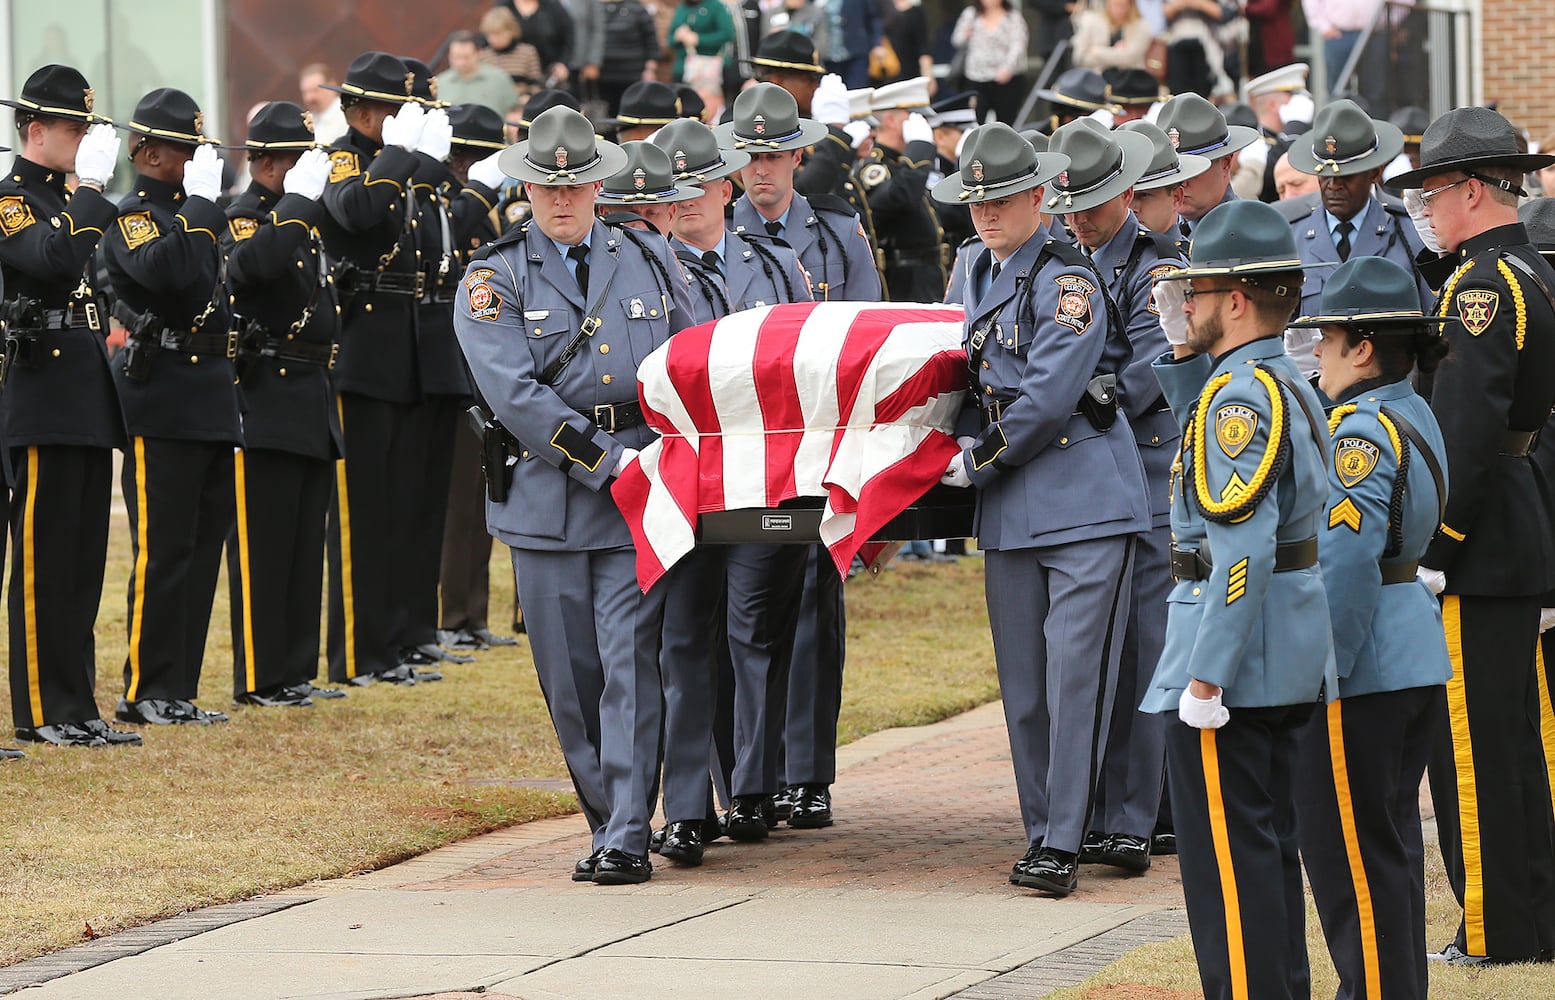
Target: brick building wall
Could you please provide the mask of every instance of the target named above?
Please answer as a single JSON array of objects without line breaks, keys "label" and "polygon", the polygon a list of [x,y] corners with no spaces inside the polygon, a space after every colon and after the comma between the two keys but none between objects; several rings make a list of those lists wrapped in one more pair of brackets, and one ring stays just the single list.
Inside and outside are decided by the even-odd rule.
[{"label": "brick building wall", "polygon": [[1555,12],[1546,0],[1482,0],[1482,28],[1478,45],[1483,63],[1483,101],[1497,103],[1499,110],[1515,123],[1527,129],[1534,142],[1543,142],[1555,132]]}]

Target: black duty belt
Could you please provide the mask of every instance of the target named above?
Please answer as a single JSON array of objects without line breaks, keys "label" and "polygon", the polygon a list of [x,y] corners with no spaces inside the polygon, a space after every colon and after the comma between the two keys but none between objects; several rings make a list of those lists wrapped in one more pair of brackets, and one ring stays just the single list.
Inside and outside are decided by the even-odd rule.
[{"label": "black duty belt", "polygon": [[459,279],[457,275],[451,274],[439,280],[439,275],[434,271],[421,273],[423,293],[420,298],[422,304],[430,304],[435,303],[444,304],[453,302],[456,296]]},{"label": "black duty belt", "polygon": [[130,337],[140,345],[152,347],[177,353],[196,355],[202,354],[222,356],[230,359],[236,357],[240,339],[238,330],[223,334],[215,333],[192,333],[163,329],[154,341],[147,337]]},{"label": "black duty belt", "polygon": [[595,426],[607,433],[614,433],[644,424],[645,419],[640,403],[636,401],[608,404],[601,404],[591,408],[581,408],[576,411],[592,421]]},{"label": "black duty belt", "polygon": [[301,342],[273,336],[266,336],[258,352],[263,356],[290,363],[315,365],[333,369],[338,352],[338,344]]},{"label": "black duty belt", "polygon": [[1510,457],[1523,457],[1532,453],[1537,445],[1539,439],[1540,431],[1536,429],[1531,431],[1505,431],[1502,437],[1499,451],[1500,455]]},{"label": "black duty belt", "polygon": [[101,318],[96,303],[78,303],[73,303],[62,309],[44,309],[41,314],[43,329],[47,331],[64,330],[84,327],[95,331],[101,329]]},{"label": "black duty belt", "polygon": [[[989,423],[997,422],[1002,419],[1003,414],[1016,400],[1003,400],[993,399],[982,409]],[[1070,415],[1083,415],[1082,411],[1077,409]]]},{"label": "black duty belt", "polygon": [[1388,585],[1412,582],[1416,579],[1419,565],[1418,561],[1410,560],[1410,561],[1386,563],[1380,564],[1381,576],[1382,585]]},{"label": "black duty belt", "polygon": [[419,299],[425,295],[426,285],[426,276],[424,272],[366,272],[358,270],[351,274],[343,283],[345,291],[352,292],[377,291],[392,294],[409,295]]},{"label": "black duty belt", "polygon": [[[1316,536],[1296,542],[1280,543],[1276,544],[1274,572],[1286,572],[1308,568],[1318,561],[1318,542]],[[1205,580],[1209,578],[1213,567],[1212,559],[1201,549],[1180,549],[1174,545],[1171,549],[1170,560],[1172,574],[1175,580]]]},{"label": "black duty belt", "polygon": [[937,266],[942,263],[941,249],[937,246],[918,250],[893,250],[885,252],[885,259],[888,266],[896,267]]}]

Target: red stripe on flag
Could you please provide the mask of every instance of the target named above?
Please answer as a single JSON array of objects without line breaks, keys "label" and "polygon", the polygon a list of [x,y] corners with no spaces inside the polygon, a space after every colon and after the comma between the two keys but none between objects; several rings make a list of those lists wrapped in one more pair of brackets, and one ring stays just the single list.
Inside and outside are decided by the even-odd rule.
[{"label": "red stripe on flag", "polygon": [[640,588],[645,594],[666,571],[644,530],[644,516],[651,486],[639,463],[632,462],[611,485],[611,493],[631,532],[636,552],[636,570]]},{"label": "red stripe on flag", "polygon": [[882,470],[865,483],[857,500],[854,531],[831,545],[830,551],[838,573],[845,576],[855,554],[883,526],[913,503],[938,481],[958,447],[949,435],[937,431],[930,434],[914,452]]},{"label": "red stripe on flag", "polygon": [[[709,357],[716,324],[704,324],[672,336],[666,365],[677,394],[701,437],[695,451],[681,438],[677,442],[685,447],[673,449],[671,466],[661,466],[676,498],[684,508],[683,495],[693,481],[695,509],[685,512],[694,524],[697,511],[723,510],[723,442],[721,425],[711,390]],[[666,423],[655,427],[663,432],[674,433],[678,430]],[[666,439],[667,444],[678,439]]]},{"label": "red stripe on flag", "polygon": [[925,360],[922,366],[889,394],[877,402],[874,417],[876,424],[884,424],[894,422],[913,409],[924,404],[928,399],[946,391],[946,385],[959,385],[957,379],[965,379],[967,372],[967,355],[963,349],[939,353]]},{"label": "red stripe on flag", "polygon": [[757,334],[753,363],[757,384],[757,399],[765,430],[765,457],[767,504],[772,506],[797,495],[795,460],[803,439],[805,420],[795,379],[793,363],[801,329],[814,308],[813,304],[775,309],[762,323]]}]

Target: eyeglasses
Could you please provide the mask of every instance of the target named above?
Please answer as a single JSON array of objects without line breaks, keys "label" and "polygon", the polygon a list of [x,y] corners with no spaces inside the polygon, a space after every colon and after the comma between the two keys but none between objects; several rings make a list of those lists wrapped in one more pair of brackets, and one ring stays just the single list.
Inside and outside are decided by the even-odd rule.
[{"label": "eyeglasses", "polygon": [[1466,177],[1456,181],[1430,190],[1422,189],[1419,196],[1422,204],[1429,204],[1435,197],[1448,190],[1463,184],[1474,178]]},{"label": "eyeglasses", "polygon": [[1196,297],[1203,296],[1209,296],[1239,291],[1239,289],[1233,288],[1197,289],[1190,287],[1183,292],[1185,302],[1192,302]]}]

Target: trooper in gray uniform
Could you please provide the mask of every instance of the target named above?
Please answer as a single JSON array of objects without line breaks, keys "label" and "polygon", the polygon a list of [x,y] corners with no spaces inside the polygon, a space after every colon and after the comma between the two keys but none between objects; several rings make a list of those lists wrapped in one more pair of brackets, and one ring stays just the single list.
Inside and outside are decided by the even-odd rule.
[{"label": "trooper in gray uniform", "polygon": [[1246,126],[1230,125],[1220,110],[1196,93],[1176,95],[1164,104],[1157,118],[1157,124],[1180,154],[1203,156],[1212,161],[1208,170],[1184,182],[1180,227],[1183,237],[1191,237],[1194,228],[1205,215],[1218,205],[1239,199],[1229,182],[1236,165],[1235,153],[1259,139],[1258,130]]},{"label": "trooper in gray uniform", "polygon": [[534,214],[529,225],[512,230],[480,253],[465,272],[454,306],[455,329],[477,387],[508,437],[505,469],[489,469],[488,527],[511,548],[536,669],[584,813],[593,831],[595,853],[577,864],[572,878],[602,884],[639,883],[652,876],[648,855],[649,819],[656,796],[662,697],[658,674],[663,592],[642,593],[637,584],[632,537],[608,487],[651,437],[636,397],[636,371],[644,358],[692,320],[686,286],[666,243],[658,236],[608,226],[594,218],[595,183],[617,174],[627,161],[619,146],[597,139],[589,120],[569,108],[554,108],[535,118],[528,139],[501,153],[502,171],[524,183]]},{"label": "trooper in gray uniform", "polygon": [[995,122],[971,132],[963,150],[961,170],[934,187],[936,200],[968,204],[988,252],[979,255],[967,283],[967,351],[975,400],[942,483],[979,488],[975,527],[986,556],[987,603],[1028,848],[1009,876],[1013,884],[1066,896],[1077,887],[1077,860],[1107,732],[1129,604],[1133,538],[1151,526],[1143,472],[1128,417],[1118,406],[1117,381],[1131,359],[1130,343],[1094,270],[1080,249],[1038,235],[1045,186],[1071,164],[1064,153],[1038,153],[1010,127]]},{"label": "trooper in gray uniform", "polygon": [[1136,539],[1130,608],[1096,805],[1081,855],[1082,863],[1105,863],[1140,872],[1150,866],[1149,846],[1159,806],[1165,764],[1165,728],[1159,717],[1137,712],[1138,701],[1153,672],[1164,641],[1167,594],[1170,588],[1168,478],[1180,435],[1150,364],[1168,348],[1152,298],[1154,280],[1185,264],[1172,238],[1141,226],[1131,209],[1133,186],[1150,168],[1155,151],[1150,137],[1131,131],[1107,131],[1091,119],[1081,119],[1055,131],[1050,149],[1070,156],[1070,166],[1051,187],[1044,209],[1063,218],[1082,249],[1090,255],[1116,305],[1132,346],[1132,361],[1119,375],[1119,403],[1129,420],[1145,471],[1151,526]]}]

